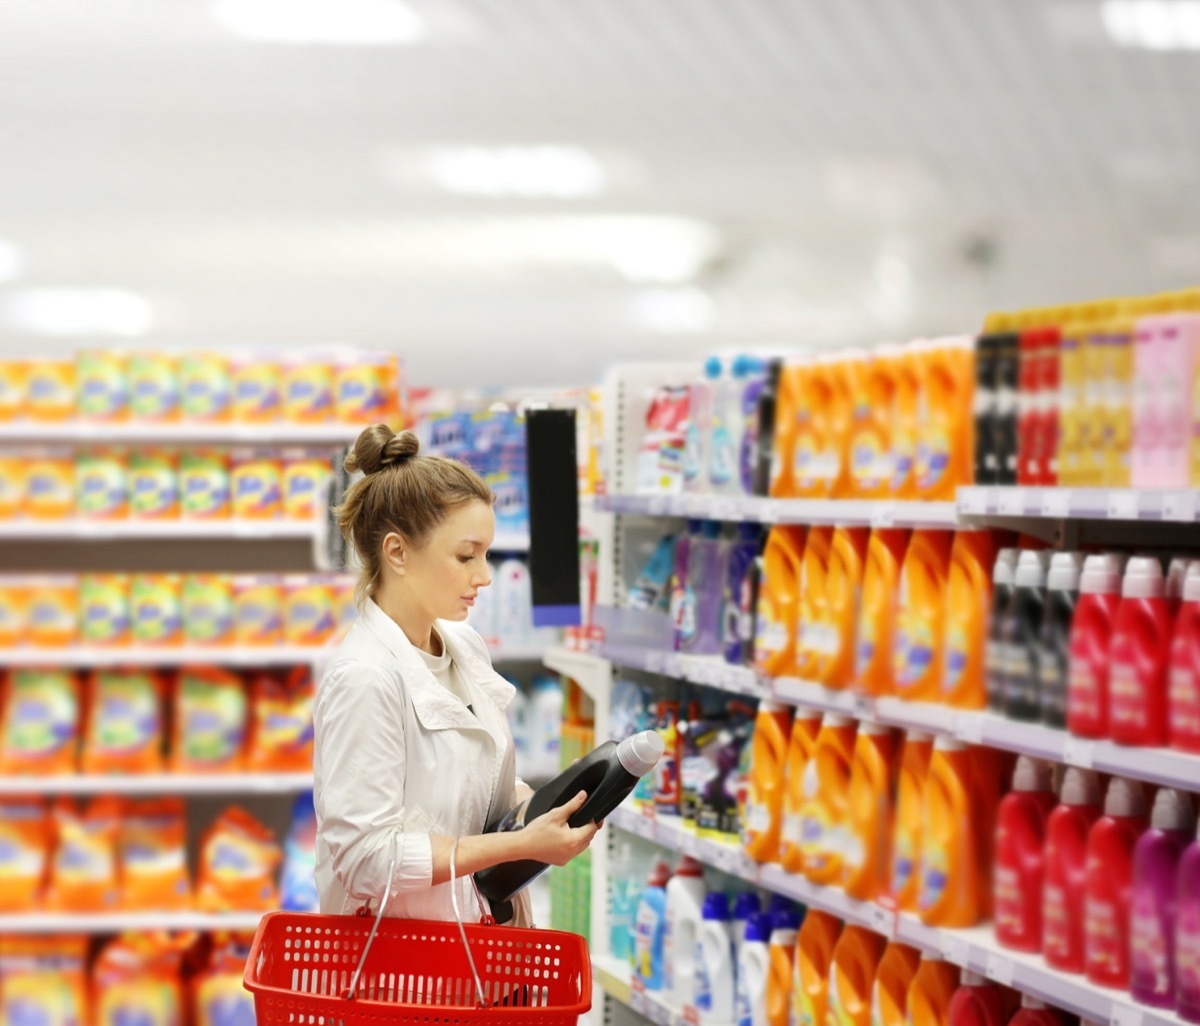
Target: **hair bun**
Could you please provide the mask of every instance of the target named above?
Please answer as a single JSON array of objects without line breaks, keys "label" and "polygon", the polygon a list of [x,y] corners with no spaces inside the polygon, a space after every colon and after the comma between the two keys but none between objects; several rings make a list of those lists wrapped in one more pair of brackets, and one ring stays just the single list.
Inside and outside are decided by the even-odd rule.
[{"label": "hair bun", "polygon": [[385,424],[375,424],[364,428],[356,440],[353,448],[344,461],[345,470],[350,473],[361,471],[367,475],[374,474],[388,467],[401,465],[419,453],[419,439],[414,432],[407,430],[397,434]]}]

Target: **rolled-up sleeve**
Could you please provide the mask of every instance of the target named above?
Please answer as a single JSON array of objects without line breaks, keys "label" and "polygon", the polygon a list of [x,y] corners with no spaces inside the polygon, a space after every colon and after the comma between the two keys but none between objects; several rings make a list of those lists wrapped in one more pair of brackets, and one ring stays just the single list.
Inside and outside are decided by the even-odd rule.
[{"label": "rolled-up sleeve", "polygon": [[429,888],[432,882],[432,846],[428,830],[416,825],[427,818],[418,810],[403,807],[409,750],[405,739],[405,700],[396,677],[366,663],[349,662],[331,667],[320,688],[314,711],[314,788],[317,793],[318,830],[329,849],[332,872],[349,897],[358,901],[381,900],[387,888],[388,870],[395,838],[396,863],[391,892]]}]

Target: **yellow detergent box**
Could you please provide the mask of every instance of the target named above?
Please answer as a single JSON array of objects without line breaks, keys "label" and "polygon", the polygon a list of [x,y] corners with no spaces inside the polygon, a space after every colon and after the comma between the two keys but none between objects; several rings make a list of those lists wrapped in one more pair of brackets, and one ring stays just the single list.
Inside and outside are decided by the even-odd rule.
[{"label": "yellow detergent box", "polygon": [[213,352],[187,352],[181,356],[179,368],[180,402],[183,419],[210,422],[226,422],[231,418],[232,400],[229,360],[224,354]]},{"label": "yellow detergent box", "polygon": [[284,591],[284,636],[289,645],[323,645],[332,639],[337,627],[336,614],[331,590],[326,579],[320,575],[304,574],[290,574],[285,576]]},{"label": "yellow detergent box", "polygon": [[133,419],[158,422],[170,422],[178,420],[181,412],[180,385],[180,362],[178,354],[162,351],[139,351],[131,354],[128,366],[129,409]]},{"label": "yellow detergent box", "polygon": [[8,358],[0,358],[0,423],[16,420],[25,414],[26,400],[26,380],[29,368],[27,360]]},{"label": "yellow detergent box", "polygon": [[290,519],[310,519],[329,506],[328,486],[332,473],[332,460],[328,453],[303,449],[284,449],[282,453],[282,499],[284,516]]},{"label": "yellow detergent box", "polygon": [[172,519],[178,517],[180,511],[179,486],[179,455],[171,450],[135,450],[129,454],[127,470],[128,501],[130,514],[134,517],[148,519]]},{"label": "yellow detergent box", "polygon": [[33,452],[26,462],[25,499],[25,510],[31,516],[40,520],[58,520],[71,516],[74,510],[75,498],[75,462],[71,451],[64,449],[52,449]]},{"label": "yellow detergent box", "polygon": [[329,354],[315,350],[286,353],[282,361],[283,386],[282,409],[284,419],[291,422],[306,423],[326,422],[333,417],[333,388],[334,370],[332,358]]},{"label": "yellow detergent box", "polygon": [[274,452],[237,447],[230,452],[230,501],[233,517],[245,519],[276,519],[282,514],[282,471],[279,458]]},{"label": "yellow detergent box", "polygon": [[127,645],[130,639],[130,577],[125,574],[85,574],[79,580],[79,617],[81,638],[87,644],[106,646]]},{"label": "yellow detergent box", "polygon": [[4,574],[0,576],[0,648],[10,648],[22,644],[27,640],[28,626],[29,579],[26,575]]},{"label": "yellow detergent box", "polygon": [[377,351],[339,350],[334,359],[335,390],[334,403],[336,419],[354,423],[395,423],[398,412],[398,385],[399,379],[398,358],[395,354]]},{"label": "yellow detergent box", "polygon": [[128,494],[126,456],[124,452],[114,449],[82,451],[76,460],[75,477],[76,494],[75,507],[77,515],[91,519],[112,519],[125,517],[128,512]]},{"label": "yellow detergent box", "polygon": [[27,363],[27,373],[25,379],[25,413],[31,419],[43,422],[60,422],[72,419],[75,415],[76,388],[75,383],[75,360],[71,357],[32,359]]},{"label": "yellow detergent box", "polygon": [[38,647],[55,647],[72,644],[76,639],[78,632],[78,581],[74,575],[60,574],[56,575],[31,575],[28,579],[27,635],[30,642]]},{"label": "yellow detergent box", "polygon": [[27,477],[27,457],[22,454],[0,452],[0,519],[11,519],[25,513],[25,496]]},{"label": "yellow detergent box", "polygon": [[243,349],[231,354],[230,360],[232,391],[232,416],[235,421],[247,423],[266,423],[274,421],[280,417],[282,405],[281,381],[282,373],[278,355],[272,351]]},{"label": "yellow detergent box", "polygon": [[129,415],[128,355],[114,350],[96,349],[79,351],[76,355],[76,411],[79,418],[108,422],[125,420]]},{"label": "yellow detergent box", "polygon": [[137,574],[132,576],[130,587],[130,608],[131,634],[136,643],[150,645],[177,645],[182,639],[182,592],[183,576],[178,574]]},{"label": "yellow detergent box", "polygon": [[228,461],[225,453],[203,450],[183,451],[180,459],[179,476],[180,503],[183,516],[193,518],[227,518],[230,514],[230,490]]},{"label": "yellow detergent box", "polygon": [[237,644],[251,646],[280,644],[283,637],[283,579],[281,575],[256,574],[236,574],[232,579],[234,618],[234,637]]},{"label": "yellow detergent box", "polygon": [[211,574],[191,574],[184,577],[182,592],[182,615],[184,638],[187,643],[221,645],[231,642],[233,623],[233,604],[231,580],[227,575]]}]

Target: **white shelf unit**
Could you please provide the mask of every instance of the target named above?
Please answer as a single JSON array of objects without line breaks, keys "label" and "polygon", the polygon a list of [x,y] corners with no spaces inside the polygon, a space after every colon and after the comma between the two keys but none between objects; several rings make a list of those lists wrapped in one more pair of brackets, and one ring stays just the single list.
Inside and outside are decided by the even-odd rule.
[{"label": "white shelf unit", "polygon": [[1183,489],[1076,488],[1009,486],[973,486],[958,489],[957,510],[963,516],[1021,517],[1156,522],[1195,523],[1200,520],[1200,490]]},{"label": "white shelf unit", "polygon": [[767,523],[837,524],[850,526],[901,527],[954,527],[958,519],[955,503],[887,500],[791,499],[693,494],[664,495],[612,494],[598,498],[596,506],[603,511],[623,515],[684,517],[728,521],[749,521]]},{"label": "white shelf unit", "polygon": [[196,796],[277,795],[297,794],[313,788],[312,772],[290,773],[241,773],[197,775],[168,773],[125,775],[64,774],[60,775],[18,777],[12,776],[0,777],[0,797],[51,795],[87,796],[110,795],[126,797],[152,795]]},{"label": "white shelf unit", "polygon": [[366,424],[323,423],[304,424],[279,421],[263,423],[186,421],[162,422],[129,420],[121,422],[77,419],[58,423],[26,421],[0,423],[0,445],[29,444],[114,444],[173,445],[177,444],[339,447],[352,444]]},{"label": "white shelf unit", "polygon": [[19,913],[0,915],[0,934],[46,935],[63,934],[79,934],[100,935],[127,932],[142,932],[158,930],[175,931],[255,931],[264,913],[251,912],[233,913],[204,913],[200,912],[148,913],[132,912],[128,913],[92,914],[40,913],[23,914]]},{"label": "white shelf unit", "polygon": [[212,646],[142,646],[138,645],[102,647],[80,645],[61,648],[42,648],[27,646],[0,649],[0,666],[94,668],[176,666],[198,664],[214,664],[235,668],[251,668],[290,665],[320,666],[335,651],[333,646],[289,646],[285,645],[252,647]]},{"label": "white shelf unit", "polygon": [[0,541],[43,540],[76,541],[130,540],[271,539],[312,539],[319,535],[324,537],[324,527],[315,519],[190,519],[186,518],[166,520],[126,518],[118,519],[73,518],[60,520],[10,520],[0,523]]}]

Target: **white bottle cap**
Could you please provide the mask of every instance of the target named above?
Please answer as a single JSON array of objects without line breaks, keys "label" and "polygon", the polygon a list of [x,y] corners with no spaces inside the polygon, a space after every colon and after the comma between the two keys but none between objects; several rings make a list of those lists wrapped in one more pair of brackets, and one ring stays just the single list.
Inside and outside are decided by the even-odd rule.
[{"label": "white bottle cap", "polygon": [[1051,777],[1049,765],[1043,761],[1023,754],[1017,760],[1014,772],[1012,790],[1022,792],[1042,792],[1051,790]]},{"label": "white bottle cap", "polygon": [[1055,552],[1052,557],[1047,577],[1047,590],[1078,592],[1083,563],[1083,555],[1078,552]]},{"label": "white bottle cap", "polygon": [[1173,788],[1162,788],[1157,793],[1151,815],[1151,826],[1155,829],[1162,830],[1191,832],[1193,828],[1194,814],[1190,797],[1185,793]]},{"label": "white bottle cap", "polygon": [[1085,560],[1080,581],[1080,594],[1119,594],[1121,589],[1121,580],[1123,569],[1123,557],[1110,553],[1089,555]]},{"label": "white bottle cap", "polygon": [[1018,550],[1014,548],[1001,548],[998,553],[993,571],[993,583],[997,585],[1013,585],[1015,570],[1018,557]]},{"label": "white bottle cap", "polygon": [[1020,553],[1015,574],[1015,585],[1019,588],[1045,588],[1047,569],[1049,562],[1049,553],[1042,551],[1025,550]]},{"label": "white bottle cap", "polygon": [[1121,591],[1122,597],[1139,599],[1152,598],[1159,598],[1164,595],[1165,585],[1161,565],[1157,557],[1135,556],[1129,560],[1124,574]]},{"label": "white bottle cap", "polygon": [[1178,599],[1182,597],[1184,585],[1189,563],[1184,557],[1175,557],[1170,560],[1168,568],[1165,588],[1167,597],[1171,599]]},{"label": "white bottle cap", "polygon": [[951,751],[956,752],[966,750],[968,745],[949,735],[940,734],[935,738],[934,747],[934,751]]},{"label": "white bottle cap", "polygon": [[775,715],[789,710],[788,706],[770,699],[764,699],[759,702],[758,711],[761,714]]},{"label": "white bottle cap", "polygon": [[634,735],[622,741],[617,745],[616,756],[621,765],[631,776],[642,777],[654,767],[665,750],[663,738],[656,730],[647,730]]},{"label": "white bottle cap", "polygon": [[1104,805],[1104,814],[1108,816],[1127,817],[1144,816],[1146,812],[1145,794],[1141,783],[1121,777],[1114,777],[1110,782]]},{"label": "white bottle cap", "polygon": [[891,734],[891,727],[871,720],[863,720],[859,722],[858,733],[859,736],[884,736]]},{"label": "white bottle cap", "polygon": [[1184,601],[1191,602],[1200,601],[1200,560],[1192,560],[1188,566],[1183,586],[1182,597]]},{"label": "white bottle cap", "polygon": [[830,712],[826,712],[822,719],[822,727],[841,728],[853,724],[856,722],[853,718],[836,713]]},{"label": "white bottle cap", "polygon": [[1063,804],[1073,806],[1099,806],[1101,802],[1101,792],[1099,778],[1095,771],[1072,766],[1067,768],[1061,791],[1061,800]]},{"label": "white bottle cap", "polygon": [[928,743],[933,740],[933,735],[928,732],[916,730],[908,730],[905,735],[906,741],[919,744]]},{"label": "white bottle cap", "polygon": [[1021,1003],[1021,1007],[1036,1010],[1041,1010],[1047,1007],[1046,1003],[1027,994],[1022,994]]},{"label": "white bottle cap", "polygon": [[983,986],[986,982],[986,978],[982,975],[969,970],[963,970],[961,977],[961,986]]}]

